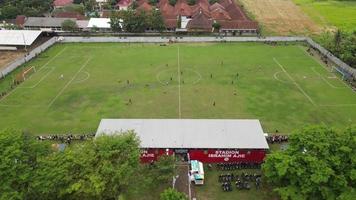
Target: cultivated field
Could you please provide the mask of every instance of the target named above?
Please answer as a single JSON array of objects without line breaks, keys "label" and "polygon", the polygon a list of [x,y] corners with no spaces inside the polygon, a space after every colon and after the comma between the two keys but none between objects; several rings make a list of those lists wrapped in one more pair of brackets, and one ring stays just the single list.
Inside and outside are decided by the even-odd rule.
[{"label": "cultivated field", "polygon": [[243,4],[247,11],[254,15],[257,21],[263,25],[264,31],[270,34],[284,35],[297,34],[301,34],[320,33],[322,30],[320,26],[318,25],[310,18],[297,6],[290,0],[238,0]]},{"label": "cultivated field", "polygon": [[[0,100],[0,127],[12,127],[26,129],[35,134],[72,132],[81,133],[88,131],[94,132],[101,118],[256,118],[261,120],[265,131],[289,132],[308,123],[325,123],[339,128],[356,122],[356,93],[316,60],[308,55],[302,45],[287,45],[275,46],[259,43],[177,44],[162,46],[158,44],[137,44],[97,43],[85,44],[60,44],[53,47],[25,66],[35,66],[38,70],[30,78],[6,96]],[[3,89],[9,82],[10,75],[7,80],[0,82]]]},{"label": "cultivated field", "polygon": [[335,1],[329,0],[325,1],[303,0],[293,0],[296,4],[300,6],[314,21],[323,26],[330,28],[340,28],[344,30],[354,30],[356,26],[356,2],[348,1]]}]

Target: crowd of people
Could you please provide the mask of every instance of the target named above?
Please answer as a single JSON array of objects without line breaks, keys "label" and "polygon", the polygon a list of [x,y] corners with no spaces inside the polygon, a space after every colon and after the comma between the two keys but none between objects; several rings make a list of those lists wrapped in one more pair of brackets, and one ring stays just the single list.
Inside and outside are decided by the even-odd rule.
[{"label": "crowd of people", "polygon": [[65,143],[70,144],[73,140],[82,141],[86,140],[91,139],[94,137],[95,137],[95,133],[89,133],[87,134],[81,134],[77,135],[69,134],[56,134],[46,135],[36,136],[36,139],[42,141],[46,140],[59,141],[62,143]]},{"label": "crowd of people", "polygon": [[219,175],[219,179],[218,179],[221,184],[223,191],[232,191],[233,189],[233,184],[235,181],[235,187],[240,190],[247,190],[251,189],[251,182],[254,182],[256,189],[256,190],[260,188],[261,182],[261,175],[259,174],[253,173],[255,174],[251,174],[244,172],[242,172],[241,175],[234,175],[233,173],[223,174]]},{"label": "crowd of people", "polygon": [[217,165],[217,169],[219,170],[230,171],[240,169],[259,169],[261,167],[261,163],[245,162],[237,162],[235,163],[218,163]]},{"label": "crowd of people", "polygon": [[268,143],[272,144],[276,143],[280,144],[283,143],[288,142],[288,136],[286,135],[270,135],[272,136],[267,136],[266,139]]}]

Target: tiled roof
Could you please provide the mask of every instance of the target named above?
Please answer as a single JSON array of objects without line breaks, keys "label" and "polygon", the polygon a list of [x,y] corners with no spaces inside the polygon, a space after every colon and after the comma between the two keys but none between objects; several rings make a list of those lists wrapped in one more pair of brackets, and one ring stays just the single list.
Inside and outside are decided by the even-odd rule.
[{"label": "tiled roof", "polygon": [[231,20],[231,18],[229,14],[222,8],[217,8],[211,11],[211,17],[215,20]]},{"label": "tiled roof", "polygon": [[138,10],[143,10],[148,12],[152,10],[152,6],[145,1],[142,3],[141,3],[137,9]]},{"label": "tiled roof", "polygon": [[120,0],[120,2],[119,0],[115,6],[118,7],[127,7],[131,5],[133,1],[131,0]]},{"label": "tiled roof", "polygon": [[16,18],[15,22],[17,23],[15,24],[22,27],[25,22],[26,18],[26,16],[22,15],[18,15]]},{"label": "tiled roof", "polygon": [[176,28],[177,24],[177,19],[165,19],[164,22],[166,27],[169,28]]},{"label": "tiled roof", "polygon": [[212,29],[212,21],[208,18],[210,17],[206,16],[203,12],[201,12],[196,15],[188,22],[187,27],[189,29],[198,30],[211,31]]},{"label": "tiled roof", "polygon": [[258,24],[257,22],[244,20],[245,21],[235,20],[218,20],[218,22],[221,26],[220,30],[221,29],[237,29],[235,30],[242,29],[256,29],[258,28]]},{"label": "tiled roof", "polygon": [[[166,27],[171,28],[176,27],[177,17],[180,16],[188,17],[188,19],[193,18],[188,22],[187,27],[189,29],[198,29],[211,30],[213,20],[221,22],[222,28],[233,29],[257,29],[258,26],[257,22],[251,21],[244,13],[241,7],[232,0],[219,0],[219,2],[211,5],[209,4],[208,0],[197,0],[196,4],[192,6],[187,5],[187,0],[178,0],[174,7],[169,4],[169,0],[160,0],[157,6],[160,10],[164,19]],[[148,4],[148,0],[138,0],[139,8],[148,11],[152,9],[152,6]]]},{"label": "tiled roof", "polygon": [[175,13],[176,15],[187,16],[192,16],[193,12],[192,13],[192,8],[189,6],[185,0],[178,0],[178,1],[175,6]]},{"label": "tiled roof", "polygon": [[226,7],[226,11],[229,13],[230,17],[234,20],[246,20],[247,18],[243,12],[242,11],[240,7],[239,7],[234,3],[231,4]]},{"label": "tiled roof", "polygon": [[54,0],[53,5],[56,6],[65,6],[73,3],[73,0]]}]

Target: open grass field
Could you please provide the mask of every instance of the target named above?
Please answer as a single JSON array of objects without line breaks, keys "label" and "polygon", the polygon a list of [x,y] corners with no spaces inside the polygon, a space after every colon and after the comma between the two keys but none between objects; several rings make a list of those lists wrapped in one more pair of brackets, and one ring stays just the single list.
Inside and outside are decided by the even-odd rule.
[{"label": "open grass field", "polygon": [[296,4],[300,6],[314,21],[323,26],[343,29],[344,30],[354,30],[356,27],[356,1],[337,1],[327,0],[323,1],[305,0],[293,0]]},{"label": "open grass field", "polygon": [[239,0],[244,6],[247,11],[252,14],[257,21],[262,25],[264,34],[271,35],[295,35],[316,34],[320,33],[323,28],[313,21],[308,15],[304,13],[302,9],[295,5],[293,1],[291,0]]},{"label": "open grass field", "polygon": [[[25,66],[36,66],[37,71],[26,81],[0,100],[0,127],[11,127],[25,129],[35,134],[95,132],[101,118],[231,118],[235,119],[252,118],[260,119],[265,131],[273,132],[277,129],[281,132],[286,133],[306,124],[326,124],[337,127],[346,126],[356,121],[356,93],[316,60],[308,55],[302,45],[290,45],[272,46],[260,43],[231,43],[177,44],[162,46],[158,44],[73,43],[56,45]],[[2,88],[6,87],[11,76],[0,82]]]}]

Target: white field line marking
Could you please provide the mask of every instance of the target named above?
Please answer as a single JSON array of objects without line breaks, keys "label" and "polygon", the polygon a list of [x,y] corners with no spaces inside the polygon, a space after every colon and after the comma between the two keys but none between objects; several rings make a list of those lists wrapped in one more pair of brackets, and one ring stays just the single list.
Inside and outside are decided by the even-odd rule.
[{"label": "white field line marking", "polygon": [[[327,67],[322,64],[320,60],[319,60],[313,56],[309,54],[300,46],[299,47],[303,52],[305,54],[315,60],[318,64],[320,66],[326,70],[327,72],[332,73],[333,73],[332,70],[330,72]],[[337,76],[338,80],[339,80],[348,88],[350,88],[353,92],[353,89],[341,79],[338,77]]]},{"label": "white field line marking", "polygon": [[46,107],[43,105],[25,105],[19,104],[15,105],[17,104],[12,105],[8,104],[0,104],[0,107]]},{"label": "white field line marking", "polygon": [[[59,55],[68,47],[65,47],[52,58],[43,65],[42,66],[35,74],[45,68],[45,66],[46,66]],[[16,87],[0,99],[0,102],[9,96],[18,88],[20,87]],[[36,86],[43,80],[41,77],[41,79]],[[27,80],[31,78],[33,76],[31,75]],[[33,88],[32,86],[31,88]]]},{"label": "white field line marking", "polygon": [[180,49],[178,45],[177,61],[178,63],[177,62],[178,66],[178,87],[179,93],[178,102],[179,100],[178,104],[180,105],[178,105],[179,109],[178,107],[179,111],[179,118],[181,118],[181,79],[180,72],[181,74],[180,65]]},{"label": "white field line marking", "polygon": [[346,88],[344,87],[337,87],[332,84],[326,79],[318,72],[314,69],[316,68],[311,68],[313,72],[317,75],[326,83],[331,87],[335,89]]},{"label": "white field line marking", "polygon": [[35,84],[31,86],[25,87],[18,86],[20,87],[18,88],[23,88],[32,89],[36,87],[50,74],[55,68],[51,67],[53,68],[48,68],[50,69],[46,74],[42,76],[40,80]]},{"label": "white field line marking", "polygon": [[72,82],[75,83],[75,84],[83,82],[89,79],[90,77],[90,73],[86,71],[84,72],[86,75],[86,77],[85,78],[81,80],[76,81]]},{"label": "white field line marking", "polygon": [[282,70],[289,78],[302,93],[315,107],[316,105],[309,95],[304,91],[301,87],[292,77],[284,68],[277,60],[276,58],[273,58],[274,62],[277,63],[277,64]]},{"label": "white field line marking", "polygon": [[67,83],[54,98],[48,105],[47,107],[49,108],[55,101],[63,92],[71,83],[82,70],[83,69],[85,68],[91,59],[92,58],[88,58],[88,59],[81,67],[74,75],[71,80],[70,79]]},{"label": "white field line marking", "polygon": [[[47,65],[61,54],[65,51],[67,47],[65,47],[53,57],[49,60],[43,65],[42,66],[37,72],[31,75],[28,79],[29,79],[35,74],[38,72],[43,71],[41,70],[45,69],[49,67],[46,67]],[[23,88],[34,88],[38,86],[54,69],[53,67],[50,68],[51,70],[44,75],[38,82],[31,86],[27,87],[20,87]]]},{"label": "white field line marking", "polygon": [[356,106],[356,104],[321,104],[318,106],[327,107],[351,107]]},{"label": "white field line marking", "polygon": [[277,71],[277,72],[273,74],[275,75],[273,75],[276,80],[286,84],[290,84],[290,82],[284,81],[279,79],[277,75],[280,73],[283,73],[283,71]]}]

